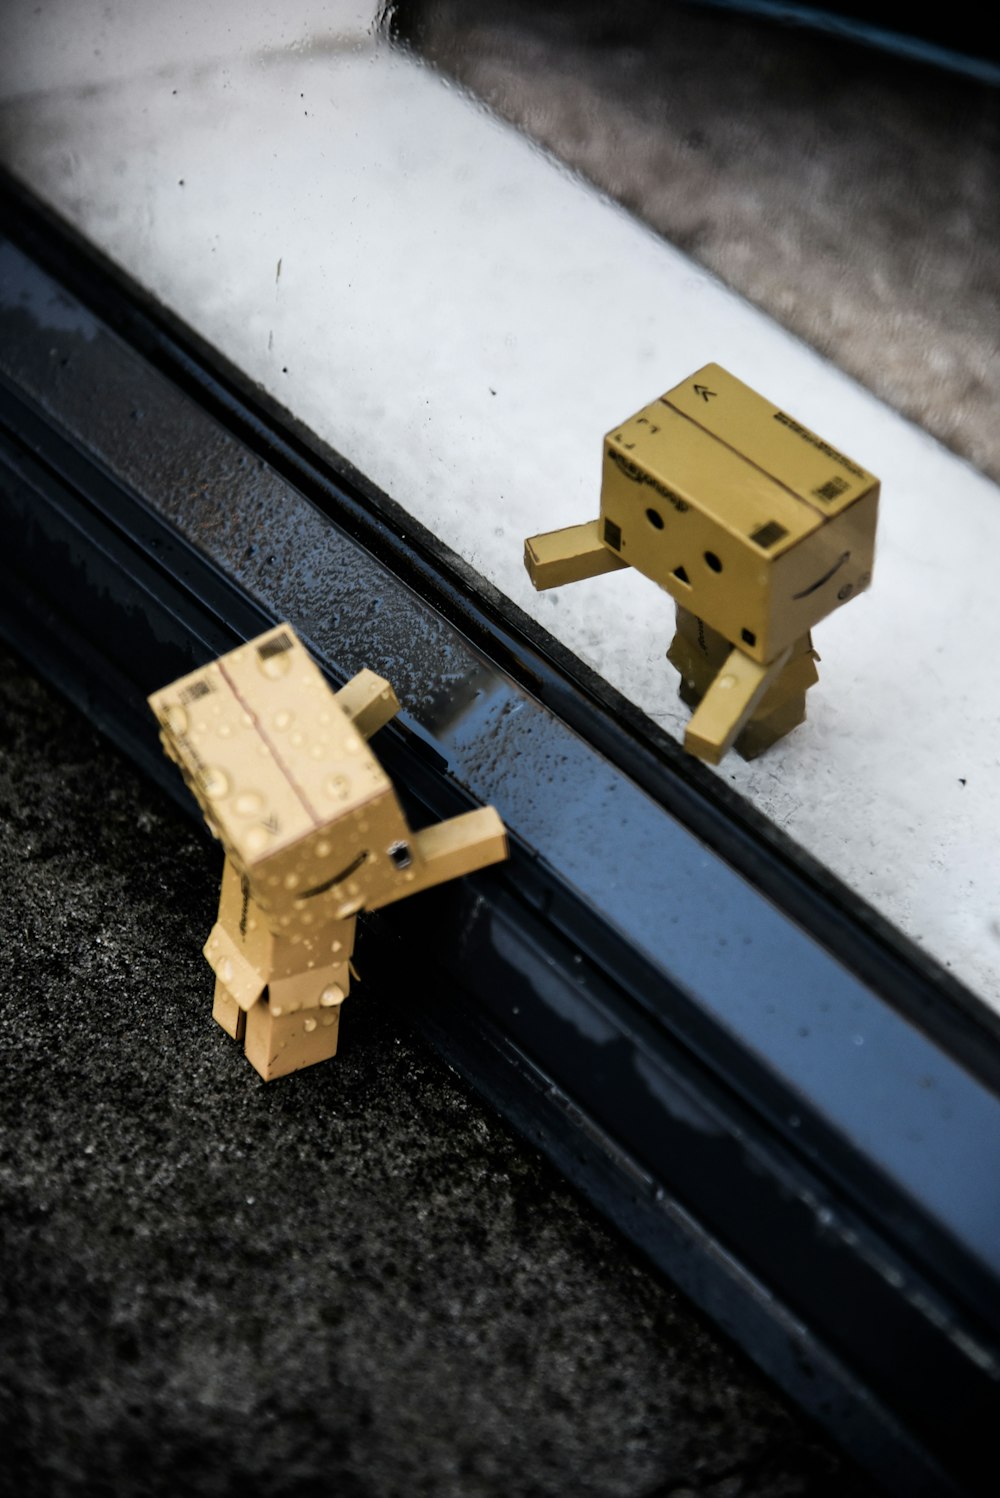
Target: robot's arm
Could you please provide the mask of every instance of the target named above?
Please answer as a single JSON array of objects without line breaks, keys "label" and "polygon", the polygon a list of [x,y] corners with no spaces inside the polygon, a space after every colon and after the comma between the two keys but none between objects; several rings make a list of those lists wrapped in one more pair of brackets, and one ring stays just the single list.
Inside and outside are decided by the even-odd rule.
[{"label": "robot's arm", "polygon": [[418,857],[414,860],[415,879],[379,895],[367,904],[367,909],[377,909],[419,891],[464,875],[506,858],[508,850],[504,824],[493,807],[484,807],[439,823],[414,834],[413,841]]},{"label": "robot's arm", "polygon": [[717,765],[746,725],[764,694],[781,673],[793,653],[791,646],[767,666],[756,662],[737,648],[733,649],[706,691],[686,728],[684,746],[688,752],[713,765]]},{"label": "robot's arm", "polygon": [[400,705],[390,684],[370,670],[365,669],[358,673],[335,694],[335,700],[350,719],[357,730],[367,740],[399,711]]},{"label": "robot's arm", "polygon": [[526,539],[524,549],[525,565],[534,586],[538,591],[598,576],[628,566],[625,562],[604,544],[600,535],[600,522],[596,520],[584,524],[542,534]]}]

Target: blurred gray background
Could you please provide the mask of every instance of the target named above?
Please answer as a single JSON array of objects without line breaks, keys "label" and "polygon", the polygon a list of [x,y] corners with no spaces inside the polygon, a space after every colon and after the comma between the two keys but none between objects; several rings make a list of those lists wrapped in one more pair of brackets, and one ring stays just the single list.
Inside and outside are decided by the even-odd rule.
[{"label": "blurred gray background", "polygon": [[[827,32],[771,21],[728,9],[649,0],[604,5],[532,0],[413,0],[397,7],[395,26],[409,44],[547,149],[887,402],[989,475],[1000,481],[1000,424],[996,420],[1000,328],[1000,90],[963,73],[934,68]],[[969,40],[956,16],[956,45]]]}]

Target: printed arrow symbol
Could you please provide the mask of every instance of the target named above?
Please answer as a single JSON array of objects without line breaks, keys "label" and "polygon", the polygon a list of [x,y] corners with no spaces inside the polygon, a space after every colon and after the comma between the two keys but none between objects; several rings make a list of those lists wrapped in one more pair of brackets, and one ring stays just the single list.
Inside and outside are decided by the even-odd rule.
[{"label": "printed arrow symbol", "polygon": [[693,388],[696,394],[700,394],[707,404],[710,397],[715,397],[717,393],[711,391],[702,385],[695,384]]}]

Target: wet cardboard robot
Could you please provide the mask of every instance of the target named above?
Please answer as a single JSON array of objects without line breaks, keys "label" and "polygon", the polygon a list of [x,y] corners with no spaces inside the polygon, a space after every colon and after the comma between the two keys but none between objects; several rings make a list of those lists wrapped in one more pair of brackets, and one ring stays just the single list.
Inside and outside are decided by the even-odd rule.
[{"label": "wet cardboard robot", "polygon": [[340,1008],[349,988],[357,916],[507,857],[504,825],[493,808],[482,808],[416,832],[411,831],[389,779],[366,743],[400,708],[390,684],[372,672],[362,671],[337,693],[331,689],[290,626],[285,623],[149,697],[167,754],[176,761],[226,854],[217,922],[203,950],[216,976],[213,1014],[226,1033],[244,1041],[247,1058],[266,1081],[331,1057],[337,1049]]}]

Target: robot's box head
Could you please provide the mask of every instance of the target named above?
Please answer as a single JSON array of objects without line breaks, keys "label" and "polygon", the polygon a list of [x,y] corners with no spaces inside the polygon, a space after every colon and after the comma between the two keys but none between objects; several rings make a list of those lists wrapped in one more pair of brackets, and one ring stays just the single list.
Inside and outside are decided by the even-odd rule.
[{"label": "robot's box head", "polygon": [[158,692],[148,700],[159,722],[165,750],[179,765],[210,826],[243,876],[273,929],[287,932],[356,913],[368,902],[416,880],[419,854],[389,779],[291,628],[284,624]]},{"label": "robot's box head", "polygon": [[868,586],[873,565],[879,482],[875,477],[717,365],[708,365],[606,435],[600,525],[603,544],[664,588],[682,605],[758,661],[768,662],[828,614]]}]

